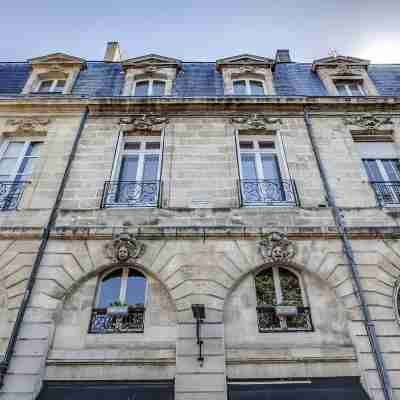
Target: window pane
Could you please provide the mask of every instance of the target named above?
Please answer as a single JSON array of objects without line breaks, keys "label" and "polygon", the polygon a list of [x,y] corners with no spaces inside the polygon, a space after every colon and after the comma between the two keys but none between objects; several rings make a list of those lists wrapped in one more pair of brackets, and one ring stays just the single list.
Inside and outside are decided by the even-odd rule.
[{"label": "window pane", "polygon": [[258,81],[250,81],[250,91],[252,95],[265,95],[263,83]]},{"label": "window pane", "polygon": [[146,150],[153,150],[160,149],[160,143],[158,142],[147,142],[145,145]]},{"label": "window pane", "polygon": [[233,86],[235,96],[236,95],[246,95],[246,83],[243,79],[242,81],[234,81]]},{"label": "window pane", "polygon": [[273,154],[263,154],[261,155],[261,159],[263,170],[263,178],[267,180],[269,179],[271,180],[280,181],[280,175],[277,157]]},{"label": "window pane", "polygon": [[389,181],[399,181],[400,179],[399,161],[397,160],[382,160],[382,163],[384,167],[386,173],[389,179]]},{"label": "window pane", "polygon": [[111,273],[104,278],[101,283],[100,289],[100,293],[98,299],[98,303],[97,308],[105,308],[116,302],[118,302],[120,298],[120,293],[122,277],[122,268]]},{"label": "window pane", "polygon": [[56,86],[54,90],[55,93],[62,93],[64,89],[66,82],[65,80],[58,80]]},{"label": "window pane", "polygon": [[363,94],[360,89],[360,87],[358,83],[351,83],[348,85],[351,95],[355,96],[359,96],[363,95]]},{"label": "window pane", "polygon": [[370,181],[382,181],[384,180],[379,169],[377,164],[377,160],[368,159],[364,159],[363,162],[366,169],[367,174]]},{"label": "window pane", "polygon": [[259,148],[262,149],[274,149],[275,147],[275,143],[273,142],[261,141],[263,142],[259,142]]},{"label": "window pane", "polygon": [[12,158],[13,159],[4,159],[0,160],[0,174],[3,175],[7,175],[13,172],[16,166],[16,159]]},{"label": "window pane", "polygon": [[22,142],[10,142],[8,145],[3,157],[19,157],[24,146],[24,143]]},{"label": "window pane", "polygon": [[336,88],[338,92],[339,95],[342,96],[347,96],[348,94],[346,88],[347,87],[343,84],[336,84]]},{"label": "window pane", "polygon": [[147,96],[149,91],[149,82],[147,81],[143,81],[141,82],[137,82],[135,86],[135,96]]},{"label": "window pane", "polygon": [[275,287],[272,268],[263,271],[256,275],[255,282],[257,302],[258,306],[272,305],[276,305],[276,300]]},{"label": "window pane", "polygon": [[146,181],[153,181],[157,180],[158,176],[158,171],[159,157],[160,156],[151,154],[152,155],[145,155],[144,161],[143,176],[143,180]]},{"label": "window pane", "polygon": [[299,306],[303,306],[303,302],[300,284],[297,276],[288,270],[284,268],[279,268],[279,276],[284,304],[288,305]]},{"label": "window pane", "polygon": [[251,154],[242,154],[241,156],[242,172],[242,179],[245,180],[256,180],[257,178],[256,166],[255,159],[255,155]]},{"label": "window pane", "polygon": [[164,96],[165,94],[165,82],[161,81],[153,81],[152,94],[154,96]]},{"label": "window pane", "polygon": [[120,181],[134,181],[136,180],[137,172],[139,157],[138,155],[125,155],[124,157],[123,155],[121,166],[119,178]]},{"label": "window pane", "polygon": [[40,147],[42,144],[41,142],[32,142],[28,147],[26,154],[26,156],[35,157],[39,157],[39,153]]},{"label": "window pane", "polygon": [[146,278],[142,274],[137,271],[130,269],[129,272],[127,285],[126,298],[125,302],[129,305],[135,305],[137,304],[144,305],[145,301],[146,283]]},{"label": "window pane", "polygon": [[240,148],[243,149],[252,149],[253,147],[253,142],[249,141],[240,141]]},{"label": "window pane", "polygon": [[36,158],[24,157],[18,171],[19,174],[28,174],[28,175],[32,173],[35,160],[36,160]]},{"label": "window pane", "polygon": [[39,86],[38,92],[49,92],[53,83],[53,81],[51,80],[46,80],[48,81],[42,81],[40,84],[40,88]]},{"label": "window pane", "polygon": [[140,150],[140,142],[126,142],[124,145],[124,150]]}]

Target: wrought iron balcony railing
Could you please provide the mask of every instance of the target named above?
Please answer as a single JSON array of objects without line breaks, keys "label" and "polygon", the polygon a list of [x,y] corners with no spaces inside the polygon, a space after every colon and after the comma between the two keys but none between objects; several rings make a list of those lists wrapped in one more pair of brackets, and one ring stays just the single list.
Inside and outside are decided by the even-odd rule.
[{"label": "wrought iron balcony railing", "polygon": [[29,182],[27,181],[0,181],[0,210],[11,210],[16,209],[19,203],[21,197],[23,193],[24,189]]},{"label": "wrought iron balcony railing", "polygon": [[270,179],[264,180],[251,180],[245,179],[239,181],[239,186],[240,206],[280,206],[278,205],[294,206],[298,205],[298,199],[296,187],[293,180]]},{"label": "wrought iron balcony railing", "polygon": [[371,184],[374,189],[378,202],[381,207],[400,206],[400,181],[372,181]]},{"label": "wrought iron balcony railing", "polygon": [[144,320],[145,308],[136,306],[137,307],[128,307],[127,312],[120,313],[110,312],[107,308],[95,309],[92,310],[91,320],[89,328],[89,333],[103,334],[106,333],[139,333],[144,332]]},{"label": "wrought iron balcony railing", "polygon": [[160,207],[161,181],[105,181],[102,200],[101,208],[116,207]]},{"label": "wrought iron balcony railing", "polygon": [[279,315],[278,306],[258,306],[257,309],[259,332],[264,332],[306,331],[313,331],[313,326],[311,318],[310,307],[291,307],[296,311],[288,315]]}]

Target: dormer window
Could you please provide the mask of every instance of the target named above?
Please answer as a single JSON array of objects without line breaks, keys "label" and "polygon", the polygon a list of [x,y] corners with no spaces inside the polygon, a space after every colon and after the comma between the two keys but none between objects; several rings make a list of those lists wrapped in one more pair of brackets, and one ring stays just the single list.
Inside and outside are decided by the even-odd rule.
[{"label": "dormer window", "polygon": [[274,95],[275,93],[273,82],[273,77],[272,68],[275,61],[268,58],[246,54],[236,56],[217,60],[217,69],[222,72],[224,87],[224,94],[238,96],[257,96]]},{"label": "dormer window", "polygon": [[234,80],[233,83],[233,94],[236,95],[256,95],[261,96],[265,95],[265,90],[263,81],[258,80],[244,79],[242,80]]},{"label": "dormer window", "polygon": [[335,86],[339,96],[365,96],[365,92],[362,85],[362,81],[342,80],[336,80],[335,82]]},{"label": "dormer window", "polygon": [[53,94],[70,94],[78,76],[80,71],[86,67],[86,63],[83,59],[65,54],[61,53],[56,53],[45,56],[34,58],[28,61],[31,66],[31,73],[26,83],[22,92],[24,94],[32,93]]},{"label": "dormer window", "polygon": [[58,93],[62,94],[64,90],[66,84],[66,80],[64,79],[55,79],[51,80],[45,80],[39,81],[38,87],[36,91],[38,93]]},{"label": "dormer window", "polygon": [[166,82],[163,80],[149,79],[151,80],[136,81],[134,87],[134,96],[165,96]]},{"label": "dormer window", "polygon": [[137,97],[151,96],[158,97],[171,95],[173,86],[177,72],[181,67],[181,63],[179,60],[154,54],[150,54],[145,56],[133,58],[126,60],[122,63],[125,73],[125,81],[122,96],[139,96]]},{"label": "dormer window", "polygon": [[313,61],[312,69],[319,77],[326,88],[329,95],[334,96],[377,96],[378,94],[376,87],[368,74],[369,61],[356,58],[343,56],[335,54],[332,56]]}]

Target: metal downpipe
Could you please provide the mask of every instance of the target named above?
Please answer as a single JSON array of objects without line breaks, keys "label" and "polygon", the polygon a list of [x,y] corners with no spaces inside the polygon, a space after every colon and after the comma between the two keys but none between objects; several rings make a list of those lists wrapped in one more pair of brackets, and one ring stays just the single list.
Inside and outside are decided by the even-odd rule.
[{"label": "metal downpipe", "polygon": [[385,399],[388,400],[394,400],[392,388],[382,355],[379,342],[376,333],[375,328],[361,285],[358,267],[355,260],[353,250],[350,241],[347,236],[347,230],[343,214],[343,210],[337,207],[334,196],[328,181],[326,171],[321,159],[319,151],[315,139],[313,129],[308,112],[304,110],[304,120],[313,151],[324,187],[327,198],[328,204],[331,208],[335,223],[338,229],[342,243],[344,253],[349,265],[349,269],[352,277],[352,281],[353,289],[361,307],[365,327],[376,365]]},{"label": "metal downpipe", "polygon": [[47,224],[43,231],[41,241],[38,252],[35,258],[22,302],[19,308],[15,323],[14,324],[4,357],[0,365],[0,389],[4,383],[4,378],[7,372],[15,347],[23,319],[29,303],[40,265],[44,255],[47,246],[51,231],[55,224],[59,208],[72,165],[82,133],[84,127],[89,113],[89,109],[87,106],[81,118],[79,127],[72,146],[62,180]]}]

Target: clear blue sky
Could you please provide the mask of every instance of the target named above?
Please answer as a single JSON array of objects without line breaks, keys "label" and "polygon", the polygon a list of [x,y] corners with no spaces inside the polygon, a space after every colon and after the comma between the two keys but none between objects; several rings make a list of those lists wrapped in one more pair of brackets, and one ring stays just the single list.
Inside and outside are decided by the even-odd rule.
[{"label": "clear blue sky", "polygon": [[273,57],[277,48],[290,48],[293,60],[310,62],[314,59],[326,56],[330,49],[335,48],[340,54],[366,58],[375,63],[400,62],[400,0],[276,0],[272,2],[267,0],[202,0],[198,1],[182,0],[95,0],[15,0],[11,2],[3,0],[0,9],[0,61],[23,61],[29,58],[59,51],[82,57],[88,60],[102,60],[106,41],[120,41],[124,58],[138,56],[152,52],[181,59],[185,61],[209,61],[246,52],[262,56]]}]

